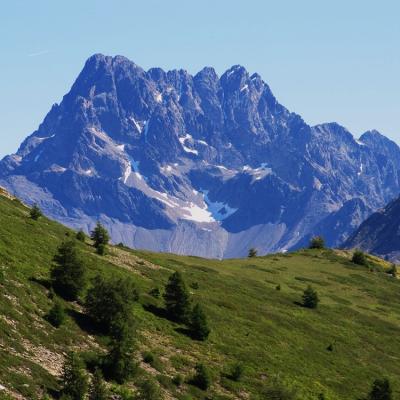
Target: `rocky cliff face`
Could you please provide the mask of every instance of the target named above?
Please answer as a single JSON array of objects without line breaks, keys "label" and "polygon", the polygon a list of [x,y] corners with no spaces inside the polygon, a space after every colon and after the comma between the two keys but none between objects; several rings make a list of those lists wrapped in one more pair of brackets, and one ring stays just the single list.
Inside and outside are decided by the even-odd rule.
[{"label": "rocky cliff face", "polygon": [[390,203],[385,207],[372,214],[369,218],[365,220],[355,232],[345,242],[343,248],[359,248],[397,263],[400,262],[400,197]]},{"label": "rocky cliff face", "polygon": [[338,245],[370,213],[394,197],[399,192],[400,151],[397,145],[375,131],[366,133],[358,141],[344,128],[334,123],[310,127],[301,118],[278,103],[268,86],[258,74],[250,75],[242,66],[234,66],[219,77],[212,68],[205,68],[193,77],[183,70],[166,72],[156,67],[146,71],[124,57],[94,55],[88,60],[69,93],[53,107],[37,130],[23,142],[16,154],[4,158],[0,164],[0,184],[27,202],[37,202],[48,215],[68,225],[89,230],[98,219],[109,228],[114,242],[122,242],[133,247],[213,257],[231,257],[245,255],[249,247],[258,247],[260,253],[286,250],[303,245],[313,233],[326,235],[329,245]]}]

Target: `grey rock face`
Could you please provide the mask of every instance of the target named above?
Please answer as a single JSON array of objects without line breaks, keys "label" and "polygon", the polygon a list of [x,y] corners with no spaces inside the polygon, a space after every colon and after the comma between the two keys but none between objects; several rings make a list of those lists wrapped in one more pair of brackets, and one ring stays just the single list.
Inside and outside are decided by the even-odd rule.
[{"label": "grey rock face", "polygon": [[109,57],[97,54],[89,58],[70,91],[58,105],[54,105],[38,129],[23,142],[16,154],[5,157],[0,163],[0,184],[28,203],[38,202],[47,215],[73,227],[90,230],[98,219],[108,226],[114,242],[122,242],[133,247],[212,257],[232,257],[245,255],[249,247],[258,247],[260,253],[289,250],[305,244],[312,234],[324,234],[329,245],[340,244],[363,219],[397,195],[399,188],[400,153],[398,146],[375,131],[367,132],[358,141],[344,128],[334,123],[310,127],[301,118],[278,103],[267,84],[256,74],[250,75],[242,66],[234,66],[220,77],[209,66],[193,76],[182,70],[166,72],[158,68],[146,71],[124,57]]},{"label": "grey rock face", "polygon": [[374,213],[360,225],[358,229],[344,243],[343,247],[348,249],[355,248],[359,248],[387,259],[398,263],[400,260],[400,197],[390,203],[385,207]]}]

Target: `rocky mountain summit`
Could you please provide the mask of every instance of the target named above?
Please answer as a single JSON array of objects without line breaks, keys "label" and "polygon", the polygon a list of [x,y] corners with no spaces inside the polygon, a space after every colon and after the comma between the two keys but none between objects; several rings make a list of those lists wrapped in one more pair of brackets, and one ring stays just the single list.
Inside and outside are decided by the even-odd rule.
[{"label": "rocky mountain summit", "polygon": [[164,71],[157,67],[146,71],[123,56],[110,57],[98,54],[89,58],[70,91],[59,104],[54,105],[38,129],[23,142],[16,154],[5,157],[0,164],[0,184],[27,203],[37,202],[47,215],[67,225],[88,230],[99,220],[108,227],[114,242],[121,242],[133,247],[218,258],[244,256],[249,247],[257,247],[260,254],[275,251],[284,251],[301,246],[314,234],[324,234],[329,245],[339,245],[372,212],[397,196],[399,189],[400,149],[395,143],[375,131],[364,133],[358,141],[342,126],[332,123],[310,127],[298,116],[279,104],[268,86],[258,74],[250,75],[241,65],[234,66],[219,77],[213,68],[206,67],[194,76],[183,70]]}]

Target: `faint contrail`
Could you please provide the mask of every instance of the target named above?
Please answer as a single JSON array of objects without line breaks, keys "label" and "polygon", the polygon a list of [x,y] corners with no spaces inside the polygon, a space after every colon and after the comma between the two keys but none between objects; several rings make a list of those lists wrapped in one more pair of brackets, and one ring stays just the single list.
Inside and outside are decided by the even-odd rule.
[{"label": "faint contrail", "polygon": [[44,50],[42,51],[37,52],[29,54],[28,53],[28,57],[34,57],[42,55],[49,53],[49,50]]}]

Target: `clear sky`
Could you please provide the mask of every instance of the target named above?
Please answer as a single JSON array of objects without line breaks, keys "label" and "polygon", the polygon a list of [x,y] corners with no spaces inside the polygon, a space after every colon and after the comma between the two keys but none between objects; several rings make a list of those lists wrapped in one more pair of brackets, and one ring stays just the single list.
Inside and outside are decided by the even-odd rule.
[{"label": "clear sky", "polygon": [[21,141],[36,129],[53,103],[59,102],[70,87],[88,57],[99,52],[110,55],[122,54],[145,68],[159,66],[165,69],[183,68],[194,74],[204,66],[213,66],[220,73],[235,64],[242,64],[250,73],[258,72],[271,87],[278,100],[292,111],[298,112],[309,124],[336,121],[344,125],[356,136],[373,127],[400,143],[400,3],[396,0],[194,0],[63,0],[1,0],[0,27],[0,156],[16,151]]}]

